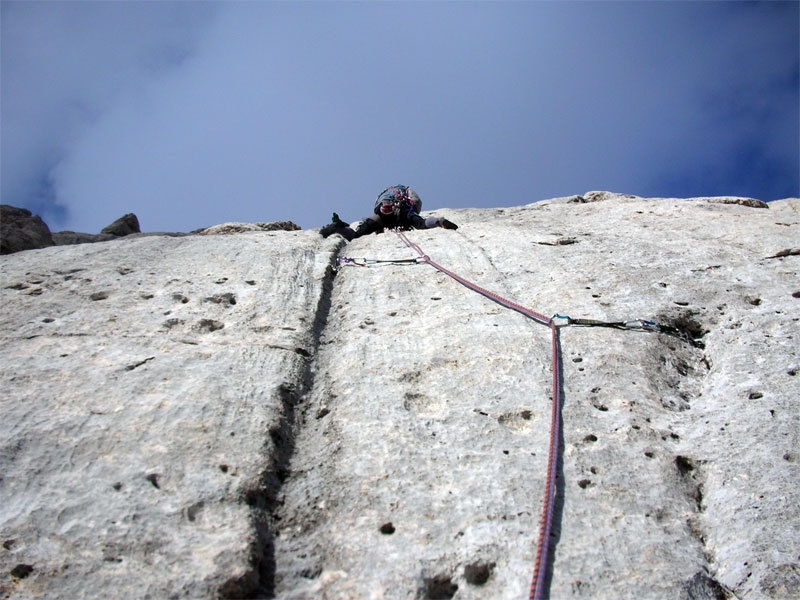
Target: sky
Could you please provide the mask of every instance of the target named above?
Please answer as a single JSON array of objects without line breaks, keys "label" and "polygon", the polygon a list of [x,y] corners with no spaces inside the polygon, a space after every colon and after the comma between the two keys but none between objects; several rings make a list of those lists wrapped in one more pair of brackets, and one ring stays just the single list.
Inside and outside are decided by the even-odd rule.
[{"label": "sky", "polygon": [[411,185],[423,199],[423,209],[508,207],[600,189],[649,197],[745,196],[767,201],[800,195],[800,2],[337,2],[1,1],[0,6],[0,203],[27,208],[44,219],[52,229],[95,233],[125,213],[136,213],[143,231],[188,231],[226,222],[292,221],[305,229],[325,225],[334,211],[350,222],[369,216],[377,193],[396,183]]}]

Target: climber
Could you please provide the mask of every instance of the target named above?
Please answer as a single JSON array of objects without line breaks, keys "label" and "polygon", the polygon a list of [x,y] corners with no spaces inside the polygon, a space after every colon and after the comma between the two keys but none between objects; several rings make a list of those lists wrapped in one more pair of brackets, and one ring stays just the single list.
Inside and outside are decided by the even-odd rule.
[{"label": "climber", "polygon": [[403,185],[395,185],[384,190],[376,199],[373,214],[363,220],[355,230],[347,223],[341,220],[337,214],[333,213],[332,223],[321,228],[320,233],[324,238],[337,233],[349,240],[376,232],[381,233],[384,229],[426,229],[440,227],[453,230],[458,229],[457,225],[446,219],[439,217],[432,217],[422,218],[420,214],[422,203],[416,192],[410,187]]}]

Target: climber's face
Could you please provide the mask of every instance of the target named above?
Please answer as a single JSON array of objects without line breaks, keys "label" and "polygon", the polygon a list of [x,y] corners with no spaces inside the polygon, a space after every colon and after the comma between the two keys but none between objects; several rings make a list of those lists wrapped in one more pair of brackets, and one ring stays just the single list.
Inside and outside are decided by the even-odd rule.
[{"label": "climber's face", "polygon": [[388,215],[392,214],[394,209],[394,202],[387,200],[382,201],[379,209],[381,214]]}]

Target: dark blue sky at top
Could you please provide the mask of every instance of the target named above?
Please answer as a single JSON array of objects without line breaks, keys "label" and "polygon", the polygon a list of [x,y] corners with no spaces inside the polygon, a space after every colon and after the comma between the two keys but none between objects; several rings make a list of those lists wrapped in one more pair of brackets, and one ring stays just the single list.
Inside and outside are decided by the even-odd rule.
[{"label": "dark blue sky at top", "polygon": [[25,207],[42,216],[52,229],[95,232],[126,212],[137,213],[144,231],[186,231],[223,222],[291,220],[305,228],[323,225],[334,209],[348,221],[366,217],[376,196],[385,186],[404,182],[417,188],[426,209],[512,206],[599,189],[652,197],[745,196],[768,200],[800,196],[800,11],[798,2],[149,2],[1,2],[0,7],[0,154],[2,203]]}]

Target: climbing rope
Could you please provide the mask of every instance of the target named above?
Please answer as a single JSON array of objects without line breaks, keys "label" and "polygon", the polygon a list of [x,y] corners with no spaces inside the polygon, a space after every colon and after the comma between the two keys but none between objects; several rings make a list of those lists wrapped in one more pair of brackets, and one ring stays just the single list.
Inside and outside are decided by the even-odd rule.
[{"label": "climbing rope", "polygon": [[509,300],[481,287],[445,268],[434,261],[416,244],[410,241],[402,231],[394,231],[406,245],[417,253],[420,259],[466,287],[505,307],[514,310],[539,323],[546,325],[551,329],[552,349],[553,396],[551,416],[550,438],[544,499],[540,522],[539,534],[529,599],[534,600],[542,599],[544,593],[550,536],[555,506],[555,499],[558,456],[558,444],[560,437],[561,391],[561,363],[558,327],[554,320]]},{"label": "climbing rope", "polygon": [[[539,600],[544,597],[546,580],[550,537],[555,509],[556,482],[559,453],[559,442],[561,434],[561,410],[562,400],[561,379],[562,367],[559,328],[566,325],[581,326],[593,326],[632,330],[655,331],[686,338],[685,334],[675,328],[657,324],[645,319],[613,322],[579,318],[575,319],[568,316],[557,314],[550,318],[483,288],[451,271],[431,259],[417,244],[413,242],[400,230],[393,230],[404,244],[417,253],[417,257],[412,259],[390,260],[359,259],[343,257],[338,259],[340,265],[367,266],[385,264],[413,264],[426,263],[464,286],[505,307],[515,311],[541,324],[548,326],[551,331],[553,391],[547,470],[537,546],[529,597],[529,600]],[[562,325],[557,324],[556,319],[565,321]]]}]

